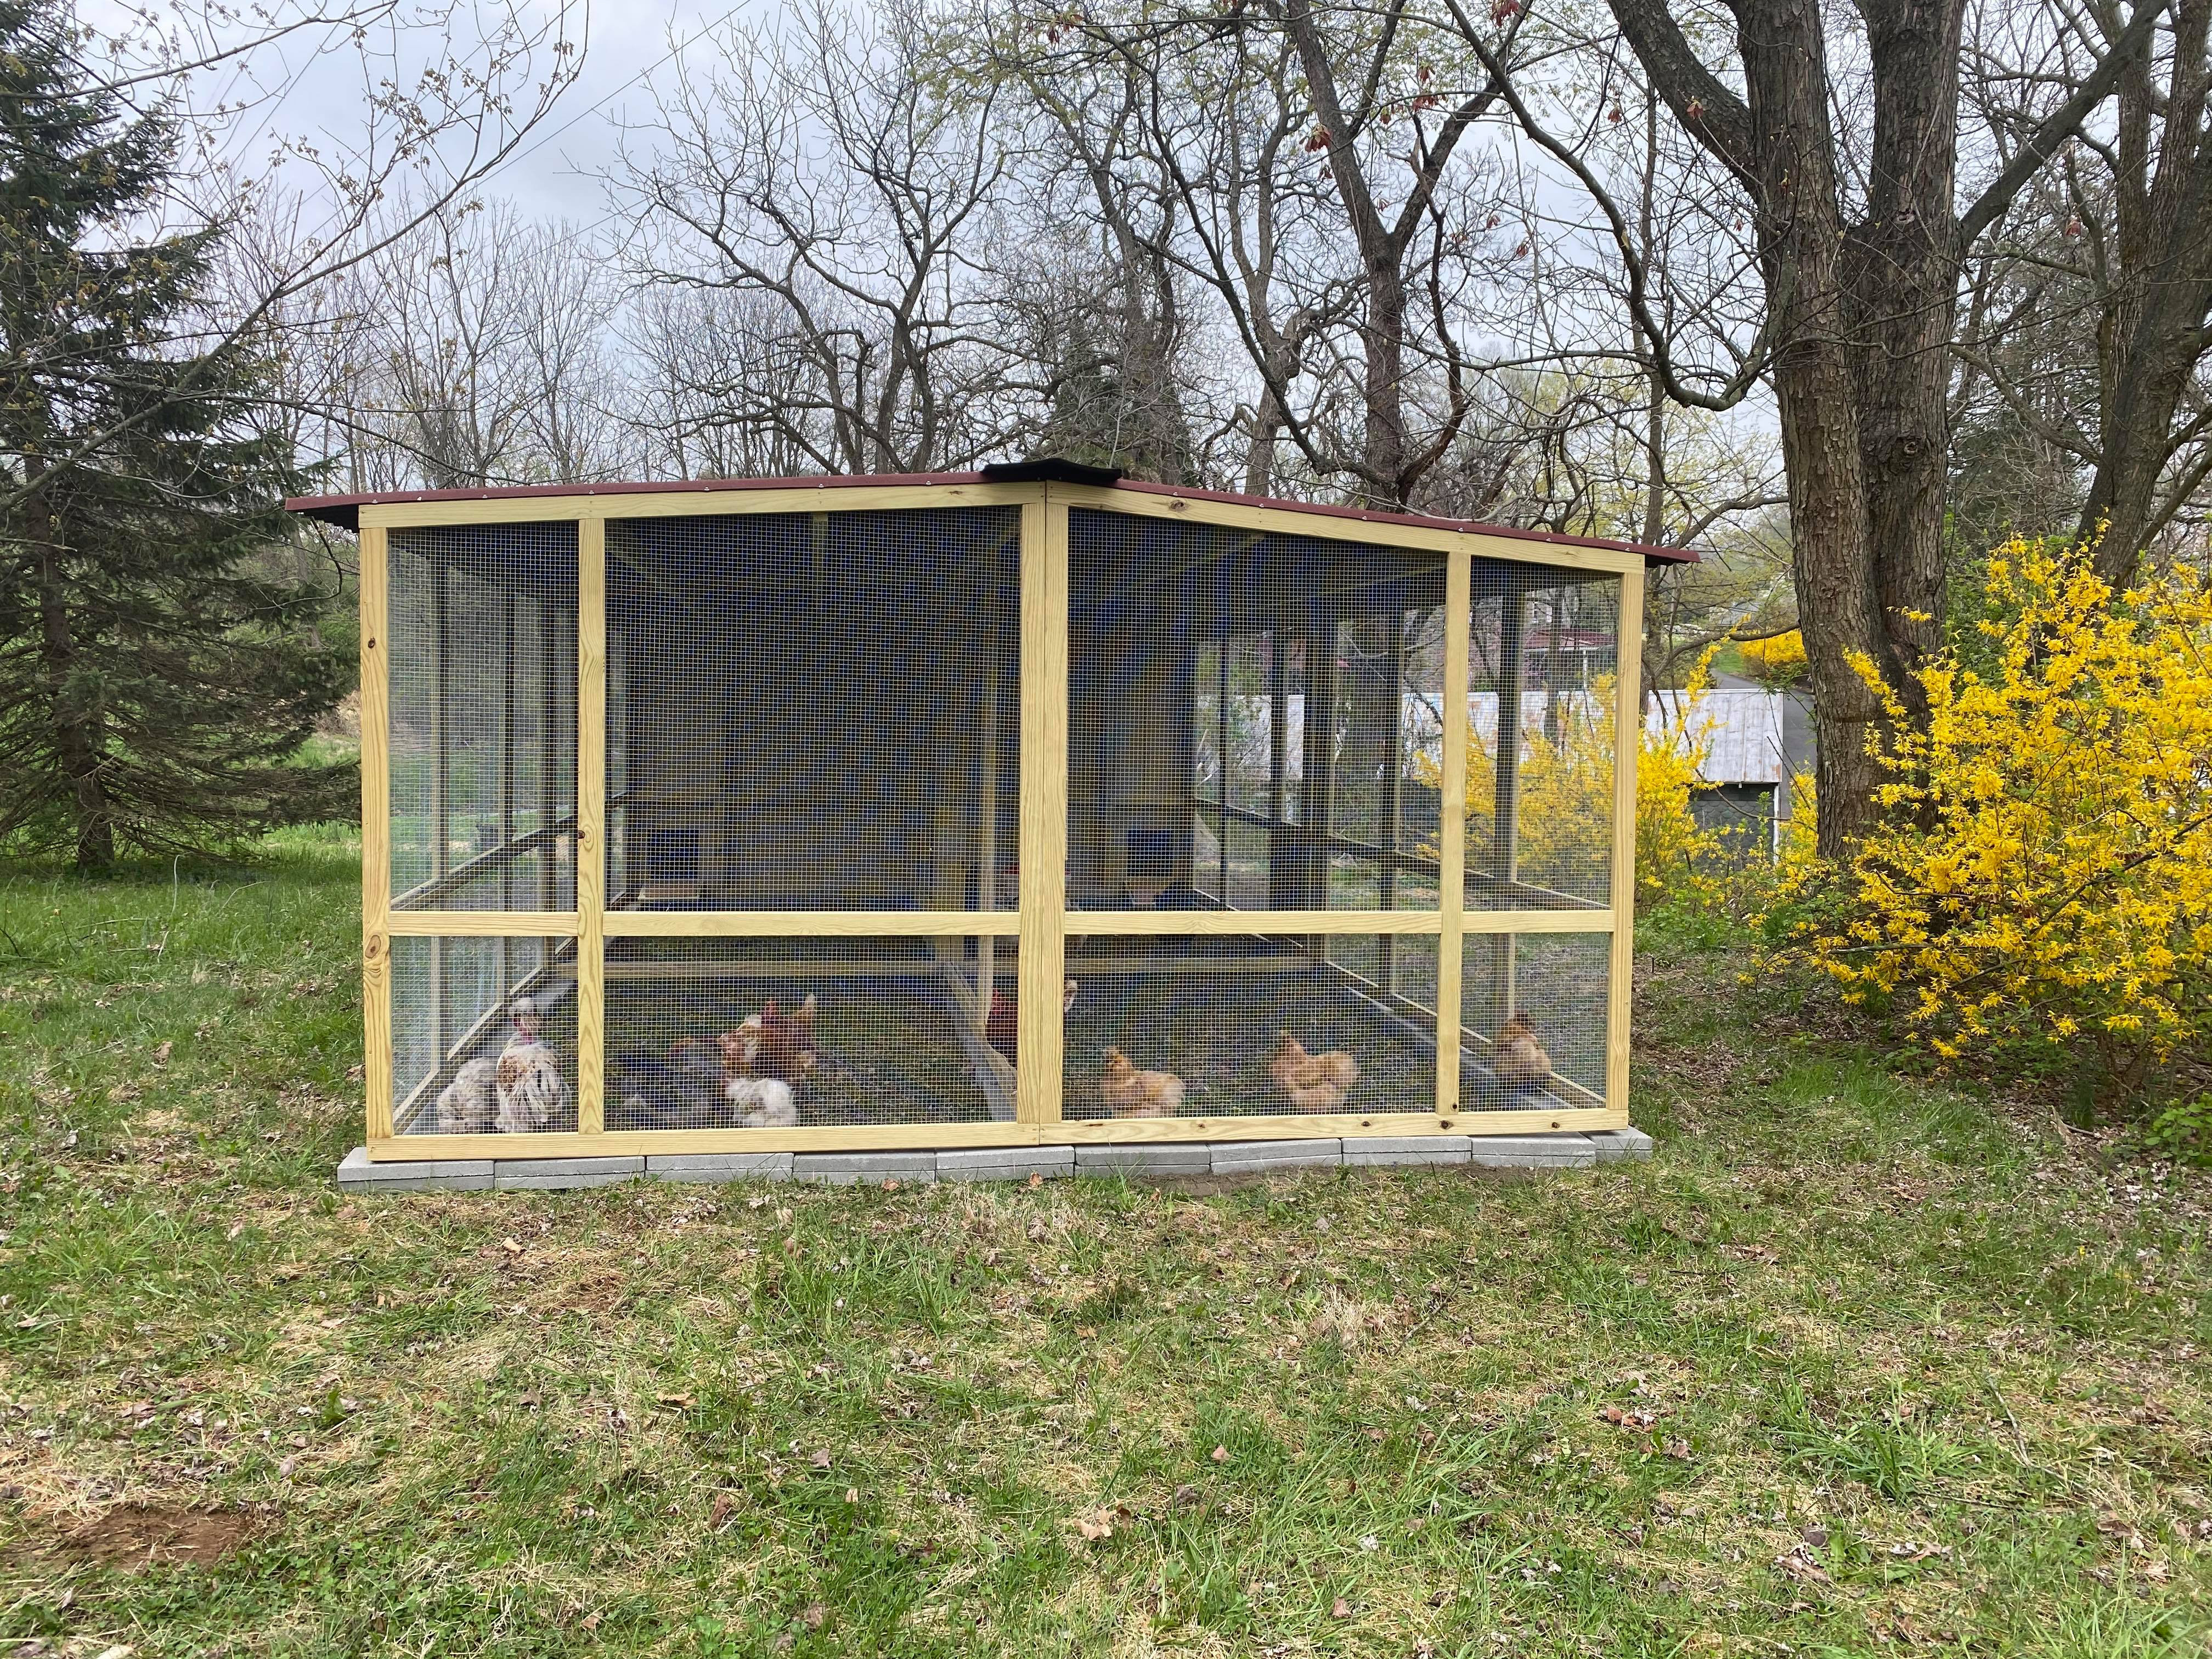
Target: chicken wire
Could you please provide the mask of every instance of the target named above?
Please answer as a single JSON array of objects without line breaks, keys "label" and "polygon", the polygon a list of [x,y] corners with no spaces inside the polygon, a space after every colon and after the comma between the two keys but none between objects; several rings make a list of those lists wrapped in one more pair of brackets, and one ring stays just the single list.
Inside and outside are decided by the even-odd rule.
[{"label": "chicken wire", "polygon": [[[1064,1018],[1063,1114],[1068,1119],[1433,1111],[1435,1103],[1436,1019],[1432,1010],[1358,978],[1310,951],[1304,940],[1212,937],[1090,941],[1091,949],[1069,954],[1067,973],[1075,989]],[[1437,940],[1431,936],[1396,939],[1398,959],[1434,994]]]},{"label": "chicken wire", "polygon": [[395,530],[388,535],[387,608],[391,870],[393,908],[413,910],[564,910],[574,907],[577,535],[572,523]]},{"label": "chicken wire", "polygon": [[1466,900],[1468,909],[1570,908],[1607,906],[1611,894],[1620,578],[1576,578],[1477,562],[1469,666],[1468,715],[1470,724]]},{"label": "chicken wire", "polygon": [[537,939],[401,936],[390,941],[394,1127],[400,1134],[574,1132],[576,1127],[577,1040],[572,941]]},{"label": "chicken wire", "polygon": [[1072,909],[1286,909],[1435,908],[1444,562],[1443,556],[1079,510],[1070,514],[1068,906]]},{"label": "chicken wire", "polygon": [[611,902],[619,908],[759,910],[1011,908],[1015,902],[1018,783],[1019,512],[1015,507],[836,514],[784,514],[611,521],[607,533]]},{"label": "chicken wire", "polygon": [[1462,1072],[1462,1110],[1547,1109],[1606,1103],[1611,936],[1601,933],[1469,936],[1464,942],[1462,996],[1464,1051]]},{"label": "chicken wire", "polygon": [[984,1121],[1012,1117],[1011,1055],[1003,1066],[992,1042],[1001,1034],[1012,1051],[1011,1022],[980,1018],[973,998],[974,975],[956,939],[610,939],[605,961],[607,1038],[605,1120],[607,1130],[778,1128]]}]

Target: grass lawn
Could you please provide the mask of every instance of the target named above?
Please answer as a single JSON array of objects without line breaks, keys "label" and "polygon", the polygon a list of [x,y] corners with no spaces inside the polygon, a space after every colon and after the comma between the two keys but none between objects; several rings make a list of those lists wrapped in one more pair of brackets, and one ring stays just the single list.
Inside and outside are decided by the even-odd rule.
[{"label": "grass lawn", "polygon": [[0,1654],[352,1653],[1586,1655],[1967,1652],[2074,1656],[2198,1653],[2212,1625],[2212,1387],[2204,1310],[2212,1182],[2109,1157],[2026,1112],[1886,1074],[1869,1048],[1735,983],[1735,958],[1655,944],[1644,960],[1634,1112],[1660,1140],[1650,1165],[1514,1180],[1446,1171],[1345,1171],[1211,1190],[1065,1182],[1031,1189],[629,1187],[587,1193],[341,1200],[330,1177],[359,1130],[354,848],[302,835],[243,874],[160,871],[101,884],[0,872]]}]

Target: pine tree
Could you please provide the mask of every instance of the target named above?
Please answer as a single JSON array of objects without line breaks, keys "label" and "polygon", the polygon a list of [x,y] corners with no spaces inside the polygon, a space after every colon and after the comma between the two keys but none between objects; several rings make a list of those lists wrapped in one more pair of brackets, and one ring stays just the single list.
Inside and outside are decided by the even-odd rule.
[{"label": "pine tree", "polygon": [[343,771],[294,763],[315,721],[347,689],[349,665],[314,632],[323,597],[266,572],[292,532],[280,502],[305,485],[283,436],[257,418],[274,380],[267,341],[230,337],[211,318],[210,299],[221,228],[151,234],[175,173],[179,130],[163,111],[139,112],[88,76],[70,52],[69,7],[0,0],[0,847],[70,849],[81,871],[108,866],[121,849],[204,849],[287,821],[327,814],[342,796]]}]

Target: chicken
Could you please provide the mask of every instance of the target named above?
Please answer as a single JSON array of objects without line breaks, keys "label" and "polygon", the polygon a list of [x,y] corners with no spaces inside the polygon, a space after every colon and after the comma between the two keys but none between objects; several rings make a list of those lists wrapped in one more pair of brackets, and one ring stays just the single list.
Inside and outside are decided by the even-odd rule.
[{"label": "chicken", "polygon": [[535,1005],[529,998],[516,998],[509,1010],[514,1030],[497,1062],[495,1079],[498,1103],[495,1127],[501,1133],[528,1133],[545,1130],[568,1103],[568,1091],[554,1050],[542,1040],[540,1018]]},{"label": "chicken", "polygon": [[771,1078],[739,1078],[731,1079],[725,1089],[728,1103],[738,1114],[738,1125],[745,1127],[790,1127],[798,1126],[799,1119],[792,1084],[782,1079]]},{"label": "chicken", "polygon": [[1540,1090],[1553,1076],[1551,1058],[1541,1046],[1525,1017],[1517,1012],[1509,1016],[1500,1029],[1490,1057],[1491,1067],[1502,1084],[1513,1091]]},{"label": "chicken", "polygon": [[1172,1073],[1152,1070],[1139,1070],[1118,1048],[1109,1047],[1103,1050],[1104,1067],[1099,1087],[1101,1100],[1115,1117],[1172,1117],[1179,1112],[1186,1091],[1183,1080]]},{"label": "chicken", "polygon": [[[1002,992],[994,988],[985,1024],[985,1035],[988,1042],[1011,1063],[1017,1060],[1018,1023],[1018,988]],[[1072,1009],[1079,990],[1078,981],[1071,978],[1065,981],[1062,1005],[1063,1015]]]},{"label": "chicken", "polygon": [[1345,1104],[1350,1088],[1358,1077],[1358,1064],[1349,1054],[1339,1049],[1312,1056],[1288,1030],[1279,1031],[1278,1044],[1269,1068],[1272,1076],[1296,1110],[1314,1113],[1336,1111]]},{"label": "chicken", "polygon": [[779,1011],[776,1000],[770,999],[762,1009],[759,1042],[750,1069],[757,1077],[791,1083],[800,1081],[816,1067],[818,1058],[814,1033],[817,1005],[816,996],[810,992],[800,1006],[787,1015]]},{"label": "chicken", "polygon": [[465,1061],[436,1100],[438,1127],[442,1133],[485,1133],[492,1129],[497,1105],[496,1085],[498,1061],[487,1056]]},{"label": "chicken", "polygon": [[721,1054],[725,1082],[744,1078],[770,1078],[796,1083],[813,1070],[819,1060],[814,1032],[817,1000],[811,992],[799,1008],[785,1015],[773,999],[732,1030],[720,1034],[715,1040]]}]

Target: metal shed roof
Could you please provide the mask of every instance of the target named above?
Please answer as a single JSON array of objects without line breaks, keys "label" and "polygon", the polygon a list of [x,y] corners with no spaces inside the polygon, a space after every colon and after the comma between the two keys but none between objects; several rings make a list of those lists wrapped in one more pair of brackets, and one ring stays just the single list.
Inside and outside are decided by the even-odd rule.
[{"label": "metal shed roof", "polygon": [[373,505],[571,496],[601,497],[630,495],[819,489],[872,486],[957,485],[995,483],[1044,481],[1092,484],[1138,493],[1255,506],[1376,524],[1462,531],[1512,539],[1641,554],[1649,564],[1695,563],[1700,556],[1692,549],[1670,548],[1436,517],[1306,502],[1126,479],[1107,470],[1048,459],[986,467],[979,471],[737,479],[578,483],[338,495],[292,498],[284,502],[288,510],[349,530],[357,530],[359,507]]}]

